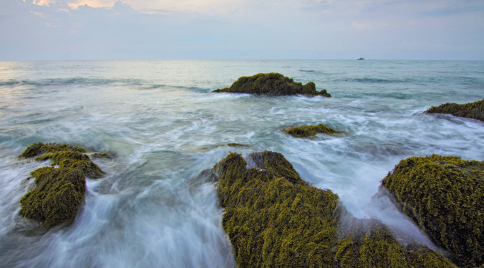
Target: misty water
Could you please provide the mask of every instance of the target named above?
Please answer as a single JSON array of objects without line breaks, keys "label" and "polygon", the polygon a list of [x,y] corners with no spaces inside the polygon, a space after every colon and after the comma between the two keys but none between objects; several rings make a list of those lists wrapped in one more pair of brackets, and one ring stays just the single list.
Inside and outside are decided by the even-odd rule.
[{"label": "misty water", "polygon": [[[216,183],[209,180],[208,170],[231,151],[246,155],[255,151],[271,150],[282,153],[294,166],[304,180],[321,189],[329,189],[338,194],[344,207],[359,218],[377,218],[417,241],[434,248],[430,241],[384,197],[372,198],[377,192],[380,182],[399,161],[408,157],[436,154],[460,156],[465,159],[484,160],[484,122],[443,115],[422,114],[427,109],[447,102],[466,103],[484,99],[484,61],[234,61],[88,61],[56,62],[0,62],[0,263],[2,267],[235,267],[230,242],[223,230],[221,222],[223,210],[218,205],[215,191]],[[18,158],[22,151],[34,142],[54,142],[80,145],[97,152],[110,152],[114,159],[93,159],[107,174],[99,179],[87,179],[87,192],[84,204],[72,226],[52,228],[49,232],[31,234],[22,231],[23,221],[19,215],[21,197],[30,189],[33,180],[27,180],[31,171],[51,163]],[[304,83],[315,81],[318,90],[327,89],[333,98],[300,96],[274,97],[210,92],[214,89],[230,86],[238,77],[263,72],[278,72]],[[282,129],[299,125],[312,125],[321,123],[346,133],[338,136],[320,136],[310,139],[296,139],[284,133]]]}]

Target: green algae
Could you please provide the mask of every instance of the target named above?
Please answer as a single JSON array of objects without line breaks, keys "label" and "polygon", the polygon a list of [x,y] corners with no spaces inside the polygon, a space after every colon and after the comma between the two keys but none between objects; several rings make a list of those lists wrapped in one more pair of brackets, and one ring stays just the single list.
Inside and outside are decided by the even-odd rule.
[{"label": "green algae", "polygon": [[460,266],[478,266],[484,264],[484,162],[463,160],[459,157],[433,155],[425,157],[413,157],[403,160],[382,180],[382,184],[396,200],[400,209],[417,223],[429,236],[435,243],[452,253]]},{"label": "green algae", "polygon": [[228,88],[217,89],[211,92],[249,93],[253,94],[276,95],[295,95],[299,94],[313,96],[319,95],[327,97],[331,97],[331,95],[324,89],[319,92],[316,90],[316,86],[312,81],[304,85],[299,82],[294,82],[294,80],[279,73],[260,73],[255,75],[241,77]]},{"label": "green algae", "polygon": [[[331,267],[331,247],[335,244],[338,213],[338,197],[329,190],[324,191],[310,186],[302,180],[289,162],[280,154],[266,151],[260,154],[256,162],[265,163],[264,167],[256,167],[246,168],[247,164],[242,155],[231,153],[214,167],[215,172],[220,175],[217,190],[220,203],[225,209],[222,222],[223,226],[231,241],[235,252],[236,260],[240,267]],[[267,163],[272,162],[269,158],[275,159],[275,164]],[[286,179],[283,174],[289,175],[290,179]]]},{"label": "green algae", "polygon": [[440,254],[424,246],[415,244],[410,244],[405,247],[394,238],[391,231],[386,225],[375,219],[361,219],[351,218],[344,221],[350,221],[350,228],[341,226],[339,227],[340,237],[333,251],[334,267],[355,268],[385,267],[394,268],[421,267],[453,267],[457,267],[451,261]]},{"label": "green algae", "polygon": [[455,116],[476,119],[484,122],[484,98],[483,100],[477,101],[473,103],[461,104],[449,103],[443,104],[437,107],[432,107],[425,112],[429,114],[433,113],[437,113],[450,114]]},{"label": "green algae", "polygon": [[217,192],[220,204],[225,209],[222,221],[222,225],[232,244],[238,267],[456,267],[450,261],[435,251],[422,246],[406,249],[392,237],[391,232],[382,223],[375,220],[373,224],[360,224],[363,220],[356,220],[356,227],[341,228],[340,215],[347,212],[339,205],[339,197],[329,190],[318,189],[303,181],[292,165],[279,153],[266,151],[250,154],[247,158],[251,168],[240,154],[231,153],[214,166],[213,171],[218,177]]},{"label": "green algae", "polygon": [[322,124],[318,124],[320,125],[308,126],[303,126],[293,127],[286,130],[284,130],[284,132],[294,137],[299,138],[305,138],[309,137],[314,136],[319,133],[330,135],[344,133],[328,127]]},{"label": "green algae", "polygon": [[79,208],[84,202],[84,197],[86,189],[85,181],[85,177],[97,178],[105,174],[99,167],[90,160],[89,156],[83,153],[87,151],[83,148],[67,144],[48,143],[50,144],[35,143],[27,148],[21,156],[24,157],[35,157],[36,161],[52,160],[52,166],[59,166],[57,167],[42,167],[30,173],[35,179],[35,188],[22,197],[21,204],[20,215],[27,218],[41,222],[43,227],[51,227],[65,222],[69,223],[73,221]]},{"label": "green algae", "polygon": [[71,168],[63,168],[41,167],[30,174],[35,178],[35,188],[22,197],[20,201],[21,205],[20,214],[24,217],[42,222],[45,227],[54,226],[66,221],[69,222],[74,219],[80,206],[84,201],[84,196],[86,189],[84,176],[79,170]]},{"label": "green algae", "polygon": [[20,156],[20,157],[29,158],[37,156],[42,154],[56,152],[65,151],[86,152],[88,151],[85,148],[69,144],[65,144],[49,143],[45,144],[40,142],[36,143],[35,143],[28,147],[24,151]]}]

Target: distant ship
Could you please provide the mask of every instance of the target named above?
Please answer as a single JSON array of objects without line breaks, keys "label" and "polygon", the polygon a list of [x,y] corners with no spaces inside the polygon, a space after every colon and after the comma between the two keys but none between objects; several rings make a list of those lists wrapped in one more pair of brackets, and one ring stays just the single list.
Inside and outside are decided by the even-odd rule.
[{"label": "distant ship", "polygon": [[362,57],[357,60],[364,60],[364,58]]}]

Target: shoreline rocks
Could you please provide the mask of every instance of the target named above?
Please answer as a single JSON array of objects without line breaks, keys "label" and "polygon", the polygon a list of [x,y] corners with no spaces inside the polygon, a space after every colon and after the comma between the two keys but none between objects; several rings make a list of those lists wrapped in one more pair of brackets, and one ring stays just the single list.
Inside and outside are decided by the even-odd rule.
[{"label": "shoreline rocks", "polygon": [[459,266],[473,267],[484,264],[484,162],[463,160],[459,157],[434,155],[425,157],[413,157],[403,160],[382,180],[382,184],[394,198],[399,209],[408,216],[438,245],[452,253]]},{"label": "shoreline rocks", "polygon": [[[355,219],[340,206],[338,196],[330,191],[316,188],[303,181],[290,162],[286,160],[282,154],[268,151],[249,154],[245,159],[239,154],[232,152],[215,165],[212,170],[218,182],[217,191],[220,205],[225,209],[222,220],[222,225],[232,244],[238,267],[457,267],[442,255],[424,246],[412,244],[404,248],[391,234],[390,230],[376,219]],[[352,225],[343,227],[348,218],[353,218]],[[345,221],[341,222],[341,214],[345,214]]]},{"label": "shoreline rocks", "polygon": [[324,89],[317,92],[315,83],[311,82],[304,85],[299,82],[294,82],[294,80],[279,73],[260,73],[252,76],[245,76],[241,77],[228,88],[217,89],[211,92],[244,93],[279,96],[286,95],[295,95],[299,94],[303,95],[314,96],[318,95],[328,97],[332,96]]},{"label": "shoreline rocks", "polygon": [[318,124],[320,125],[308,126],[299,126],[290,128],[286,130],[285,128],[284,132],[294,137],[299,138],[307,138],[312,136],[316,136],[316,134],[320,133],[330,135],[343,133],[343,132],[335,130],[326,126],[322,124]]},{"label": "shoreline rocks", "polygon": [[46,144],[40,143],[35,143],[27,148],[19,157],[28,158],[36,157],[35,161],[44,161],[49,159],[53,160],[52,167],[42,167],[30,173],[34,179],[35,187],[22,197],[20,201],[21,204],[20,215],[29,219],[39,221],[42,227],[49,228],[65,222],[69,224],[73,221],[80,207],[84,202],[86,187],[85,177],[97,178],[105,174],[99,167],[90,160],[88,155],[83,154],[88,151],[84,148],[68,144],[62,144],[50,143]]},{"label": "shoreline rocks", "polygon": [[483,100],[477,101],[473,103],[461,104],[449,103],[443,104],[437,107],[432,107],[423,113],[431,114],[436,113],[449,114],[460,117],[476,119],[477,120],[484,121],[484,98]]}]

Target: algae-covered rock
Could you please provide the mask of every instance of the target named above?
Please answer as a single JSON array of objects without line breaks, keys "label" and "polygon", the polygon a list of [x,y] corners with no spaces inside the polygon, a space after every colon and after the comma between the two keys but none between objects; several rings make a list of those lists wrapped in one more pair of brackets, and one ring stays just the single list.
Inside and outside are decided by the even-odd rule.
[{"label": "algae-covered rock", "polygon": [[341,132],[333,129],[321,124],[313,126],[303,126],[293,127],[283,131],[286,131],[284,132],[294,137],[299,138],[306,138],[312,136],[314,136],[319,133],[328,134],[326,135],[339,134],[343,132]]},{"label": "algae-covered rock", "polygon": [[40,221],[44,227],[51,227],[66,222],[71,222],[75,217],[79,208],[83,204],[86,188],[85,181],[85,177],[97,178],[103,175],[103,171],[95,164],[82,152],[87,152],[84,148],[66,144],[58,144],[52,143],[48,144],[36,143],[27,148],[21,156],[24,157],[31,157],[38,156],[34,159],[38,161],[43,161],[48,159],[52,160],[52,166],[59,166],[57,167],[42,167],[30,173],[35,179],[35,188],[26,194],[20,201],[21,205],[20,215],[30,219]]},{"label": "algae-covered rock", "polygon": [[40,142],[38,142],[26,148],[26,149],[20,156],[22,157],[29,158],[37,156],[42,154],[56,152],[65,151],[86,152],[88,151],[84,148],[69,144],[65,144],[49,143],[45,144]]},{"label": "algae-covered rock", "polygon": [[302,180],[292,166],[281,154],[267,151],[249,156],[256,167],[247,167],[247,163],[241,155],[232,153],[214,166],[214,172],[220,175],[217,190],[220,203],[225,209],[222,224],[232,243],[237,262],[240,267],[329,267],[332,261],[331,248],[336,243],[338,212],[338,197],[329,190],[321,190],[310,186]]},{"label": "algae-covered rock", "polygon": [[297,94],[314,96],[319,95],[327,97],[331,97],[331,95],[324,89],[319,92],[313,82],[310,82],[304,85],[299,82],[294,82],[294,80],[279,73],[261,73],[254,75],[241,77],[232,84],[230,88],[225,88],[214,90],[213,92],[249,93],[253,94],[276,95],[297,95]]},{"label": "algae-covered rock", "polygon": [[358,219],[350,217],[345,219],[342,225],[339,226],[340,237],[333,251],[334,261],[334,267],[349,268],[360,268],[383,267],[395,268],[420,267],[433,267],[437,268],[442,267],[457,268],[452,262],[437,252],[424,246],[413,243],[409,244],[405,247],[395,239],[390,228],[385,225],[381,222],[375,219]]},{"label": "algae-covered rock", "polygon": [[42,222],[44,226],[48,227],[60,224],[65,221],[72,221],[75,217],[79,207],[84,201],[84,196],[86,189],[84,176],[79,170],[71,168],[64,168],[42,167],[31,173],[35,180],[36,187],[25,195],[20,201],[21,205],[20,215],[24,217]]},{"label": "algae-covered rock", "polygon": [[433,155],[425,157],[412,157],[401,161],[382,181],[382,185],[387,188],[396,200],[401,210],[416,222],[429,236],[435,243],[455,255],[458,265],[467,266],[478,266],[484,264],[484,162],[463,160],[458,157]]},{"label": "algae-covered rock", "polygon": [[484,98],[483,100],[477,101],[473,103],[461,104],[449,103],[443,104],[437,107],[432,107],[425,112],[430,114],[433,113],[437,113],[450,114],[455,116],[476,119],[484,122]]},{"label": "algae-covered rock", "polygon": [[238,267],[455,267],[450,261],[438,253],[423,246],[406,249],[396,240],[382,223],[375,220],[374,226],[365,223],[365,229],[357,225],[344,229],[340,223],[340,216],[345,210],[339,206],[338,196],[328,190],[317,189],[302,180],[290,162],[286,160],[281,153],[266,152],[249,154],[247,161],[239,154],[231,153],[214,166],[213,173],[217,174],[219,183],[217,192],[221,206],[225,208],[222,224],[232,244]]}]

